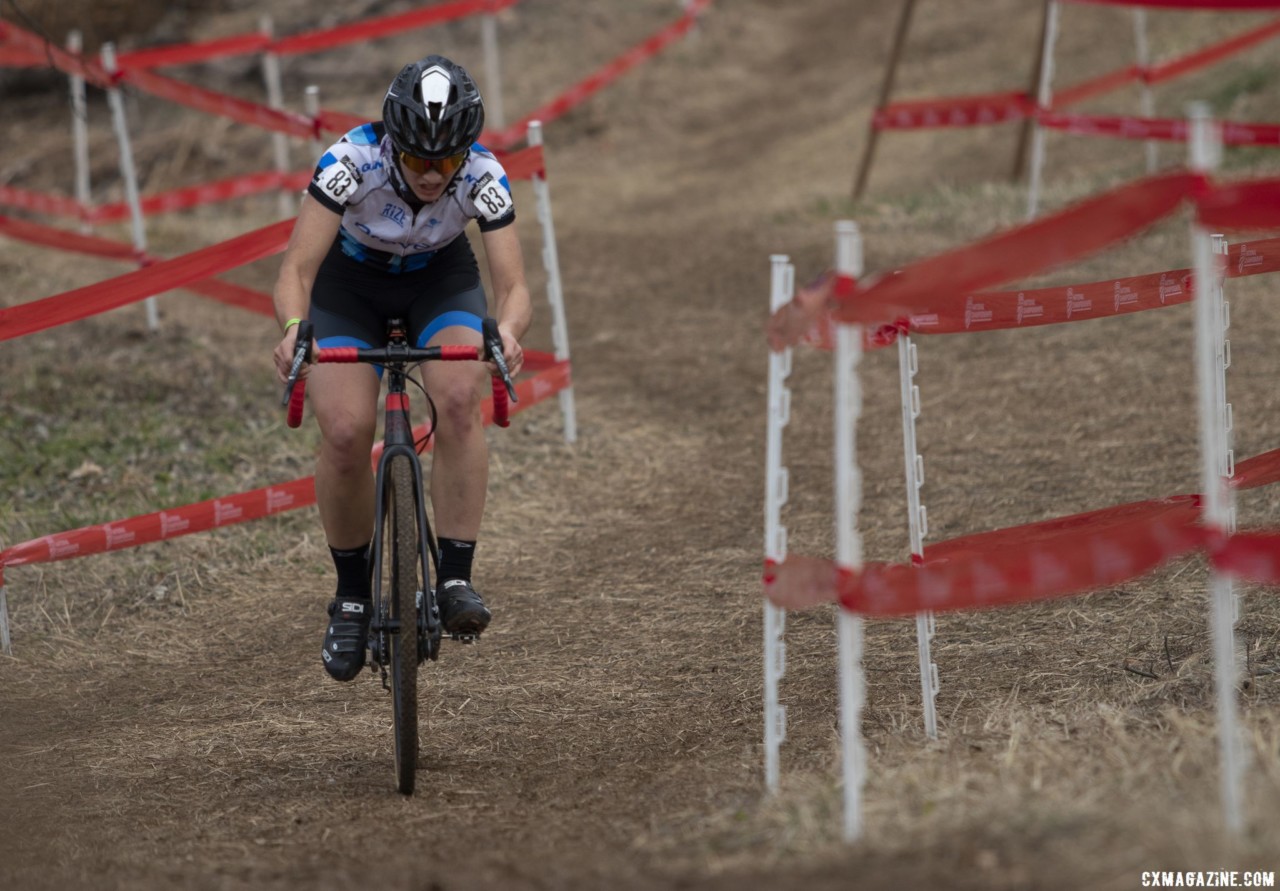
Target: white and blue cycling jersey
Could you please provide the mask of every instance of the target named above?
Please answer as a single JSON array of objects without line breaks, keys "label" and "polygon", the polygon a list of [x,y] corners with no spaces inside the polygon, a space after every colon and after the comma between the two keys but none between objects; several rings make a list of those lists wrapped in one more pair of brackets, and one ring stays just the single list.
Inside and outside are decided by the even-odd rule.
[{"label": "white and blue cycling jersey", "polygon": [[307,191],[316,201],[343,217],[337,243],[346,256],[377,269],[395,274],[425,269],[436,252],[453,242],[474,218],[482,232],[501,228],[514,222],[515,211],[505,170],[493,154],[478,143],[473,145],[463,166],[457,171],[439,200],[424,204],[405,183],[396,162],[396,152],[380,121],[351,129],[322,155]]}]

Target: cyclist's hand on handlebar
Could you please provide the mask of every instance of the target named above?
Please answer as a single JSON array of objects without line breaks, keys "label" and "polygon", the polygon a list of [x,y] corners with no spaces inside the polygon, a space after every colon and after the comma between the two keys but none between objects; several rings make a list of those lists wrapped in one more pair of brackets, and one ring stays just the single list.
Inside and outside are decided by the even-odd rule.
[{"label": "cyclist's hand on handlebar", "polygon": [[[295,356],[295,347],[298,330],[298,325],[293,325],[284,335],[280,342],[273,351],[273,356],[278,378],[281,383],[287,383],[293,364]],[[305,378],[310,372],[310,364],[304,363],[298,371],[299,378]]]},{"label": "cyclist's hand on handlebar", "polygon": [[[510,378],[515,379],[523,367],[523,350],[516,336],[504,326],[499,323],[498,330],[501,337],[503,347],[502,351]],[[485,364],[492,375],[498,376],[500,372],[495,362],[490,361]]]}]

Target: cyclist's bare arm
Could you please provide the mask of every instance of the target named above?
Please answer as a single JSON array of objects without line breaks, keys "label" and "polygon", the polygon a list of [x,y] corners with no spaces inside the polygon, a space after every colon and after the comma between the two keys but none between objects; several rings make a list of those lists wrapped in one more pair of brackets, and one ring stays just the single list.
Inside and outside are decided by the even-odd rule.
[{"label": "cyclist's bare arm", "polygon": [[[300,211],[283,258],[273,295],[276,316],[282,328],[290,319],[308,317],[311,290],[321,263],[338,233],[342,218],[307,195],[303,198]],[[273,353],[278,376],[282,383],[286,380],[292,363],[297,326],[287,331]]]},{"label": "cyclist's bare arm", "polygon": [[791,302],[783,306],[770,317],[766,327],[766,335],[770,350],[779,351],[798,342],[821,317],[830,306],[834,291],[836,277],[833,270],[826,270],[814,280],[797,290]]},{"label": "cyclist's bare arm", "polygon": [[521,247],[515,223],[496,230],[481,233],[489,269],[493,295],[492,315],[497,321],[503,340],[503,350],[511,377],[518,375],[523,363],[523,352],[519,342],[529,327],[532,315],[531,299],[525,277]]}]

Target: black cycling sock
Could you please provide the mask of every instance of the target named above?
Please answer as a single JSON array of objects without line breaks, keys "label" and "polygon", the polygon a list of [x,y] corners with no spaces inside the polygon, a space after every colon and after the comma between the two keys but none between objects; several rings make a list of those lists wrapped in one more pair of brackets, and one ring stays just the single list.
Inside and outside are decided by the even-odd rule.
[{"label": "black cycling sock", "polygon": [[331,553],[338,577],[337,592],[338,596],[358,597],[367,599],[371,596],[368,563],[369,544],[355,549],[338,549],[330,547]]},{"label": "black cycling sock", "polygon": [[474,554],[476,542],[451,539],[442,537],[438,539],[440,557],[439,574],[440,580],[461,579],[470,581]]}]

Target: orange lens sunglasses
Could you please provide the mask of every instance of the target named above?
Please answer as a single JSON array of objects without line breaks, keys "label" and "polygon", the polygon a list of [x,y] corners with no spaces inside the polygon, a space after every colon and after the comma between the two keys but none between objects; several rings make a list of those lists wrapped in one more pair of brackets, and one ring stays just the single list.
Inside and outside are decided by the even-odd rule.
[{"label": "orange lens sunglasses", "polygon": [[454,155],[438,159],[427,159],[400,152],[399,157],[405,168],[419,174],[423,174],[433,168],[437,169],[441,174],[448,176],[452,174],[463,165],[469,154],[469,150]]}]

